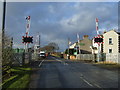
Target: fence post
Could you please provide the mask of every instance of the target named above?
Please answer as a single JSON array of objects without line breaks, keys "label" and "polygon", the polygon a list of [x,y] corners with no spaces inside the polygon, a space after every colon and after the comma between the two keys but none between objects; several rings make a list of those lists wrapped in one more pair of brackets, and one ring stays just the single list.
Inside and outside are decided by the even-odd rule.
[{"label": "fence post", "polygon": [[25,53],[23,51],[22,56],[22,65],[26,64],[25,63]]}]

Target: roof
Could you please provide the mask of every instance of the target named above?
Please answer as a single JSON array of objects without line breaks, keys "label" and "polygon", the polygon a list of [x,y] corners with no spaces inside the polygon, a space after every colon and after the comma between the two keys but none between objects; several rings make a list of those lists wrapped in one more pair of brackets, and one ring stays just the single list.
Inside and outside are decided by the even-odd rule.
[{"label": "roof", "polygon": [[108,32],[113,31],[117,33],[119,36],[120,34],[120,32],[117,31],[113,29],[111,30],[110,30],[105,33],[102,34],[106,34]]},{"label": "roof", "polygon": [[116,33],[120,35],[120,32],[118,32]]}]

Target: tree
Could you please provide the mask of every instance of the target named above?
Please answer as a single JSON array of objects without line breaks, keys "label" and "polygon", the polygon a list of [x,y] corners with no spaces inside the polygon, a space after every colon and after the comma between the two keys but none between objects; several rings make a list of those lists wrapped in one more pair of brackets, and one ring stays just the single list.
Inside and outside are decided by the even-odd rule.
[{"label": "tree", "polygon": [[52,42],[47,45],[41,48],[40,50],[43,50],[47,52],[55,52],[55,50],[59,50],[59,48],[58,44],[54,43],[56,42]]},{"label": "tree", "polygon": [[55,52],[55,50],[59,50],[59,48],[58,44],[54,43],[56,42],[52,42],[47,45],[53,50],[51,51]]}]

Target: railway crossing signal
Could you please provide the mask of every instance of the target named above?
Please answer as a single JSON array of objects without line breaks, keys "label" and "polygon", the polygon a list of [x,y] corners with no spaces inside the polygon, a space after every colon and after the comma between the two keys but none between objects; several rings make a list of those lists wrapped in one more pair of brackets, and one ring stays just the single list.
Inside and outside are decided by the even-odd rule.
[{"label": "railway crossing signal", "polygon": [[94,37],[94,42],[99,44],[102,43],[103,44],[104,43],[103,40],[103,36],[98,35],[97,37]]},{"label": "railway crossing signal", "polygon": [[95,37],[94,42],[99,43],[97,42],[102,43],[103,42],[103,38],[96,38]]},{"label": "railway crossing signal", "polygon": [[23,36],[23,40],[22,38],[23,42],[24,43],[33,43],[33,37],[31,36]]}]

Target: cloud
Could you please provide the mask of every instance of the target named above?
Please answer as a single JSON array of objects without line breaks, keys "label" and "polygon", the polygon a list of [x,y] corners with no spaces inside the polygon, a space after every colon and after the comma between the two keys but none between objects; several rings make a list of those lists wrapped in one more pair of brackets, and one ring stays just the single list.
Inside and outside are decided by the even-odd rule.
[{"label": "cloud", "polygon": [[114,27],[117,27],[118,22],[118,16],[117,3],[95,3],[97,2],[92,3],[88,3],[70,2],[64,2],[56,3],[58,2],[52,3],[45,2],[41,2],[39,3],[7,3],[7,15],[6,29],[7,33],[12,34],[13,38],[14,36],[16,40],[19,43],[21,43],[21,38],[23,34],[25,31],[26,22],[25,17],[29,15],[31,16],[31,22],[30,35],[38,35],[35,33],[39,32],[41,35],[41,41],[42,45],[44,45],[50,42],[55,42],[59,43],[59,46],[63,49],[67,48],[67,38],[70,37],[70,39],[72,42],[76,42],[77,41],[76,34],[79,33],[80,33],[81,39],[84,34],[88,34],[90,37],[94,37],[95,33],[96,35],[95,24],[95,18],[98,17],[99,19],[99,26],[100,30],[105,29],[103,28],[110,29]]}]

